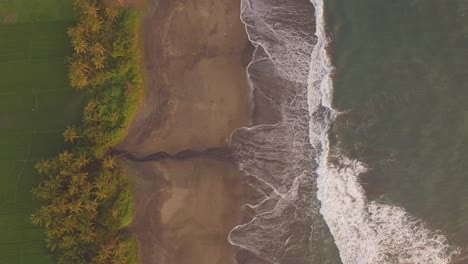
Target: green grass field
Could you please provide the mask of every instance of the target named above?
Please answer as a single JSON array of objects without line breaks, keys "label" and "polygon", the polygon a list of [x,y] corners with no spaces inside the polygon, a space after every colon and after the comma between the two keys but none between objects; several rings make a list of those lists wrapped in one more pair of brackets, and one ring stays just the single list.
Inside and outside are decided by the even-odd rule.
[{"label": "green grass field", "polygon": [[61,134],[66,126],[79,121],[82,104],[84,98],[69,87],[65,59],[71,52],[66,32],[67,28],[73,21],[72,1],[64,0],[0,0],[0,172],[0,264],[32,264],[53,263],[45,247],[42,228],[31,225],[29,218],[34,209],[40,204],[32,198],[31,189],[38,184],[39,180],[32,168],[37,159],[53,155],[64,147]]},{"label": "green grass field", "polygon": [[27,22],[62,21],[66,21],[72,19],[74,15],[72,0],[0,0],[0,21],[4,21],[8,17],[15,17],[16,22],[22,23]]}]

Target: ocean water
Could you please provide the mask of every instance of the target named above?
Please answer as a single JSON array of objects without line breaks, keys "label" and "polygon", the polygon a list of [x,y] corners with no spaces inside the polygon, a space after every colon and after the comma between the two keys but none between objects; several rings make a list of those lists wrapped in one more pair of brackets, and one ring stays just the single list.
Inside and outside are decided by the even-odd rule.
[{"label": "ocean water", "polygon": [[[329,157],[337,170],[333,169],[328,173],[341,175],[348,185],[347,193],[365,193],[366,200],[360,201],[361,195],[351,196],[357,199],[348,203],[356,214],[356,207],[362,208],[364,215],[346,223],[365,221],[364,227],[359,223],[358,234],[373,232],[369,241],[356,243],[357,236],[346,236],[343,248],[350,248],[350,244],[363,254],[369,254],[370,248],[377,255],[366,258],[386,259],[380,263],[448,263],[450,259],[455,261],[457,253],[468,248],[468,103],[468,2],[455,0],[445,1],[434,0],[414,1],[358,0],[357,1],[327,0],[325,5],[326,15],[326,33],[330,40],[329,51],[333,67],[333,107],[339,112],[330,134],[331,148]],[[458,263],[468,263],[468,259],[461,260],[461,256]],[[347,255],[357,254],[345,251]]]},{"label": "ocean water", "polygon": [[384,264],[468,263],[464,251],[468,244],[468,180],[465,160],[468,148],[467,109],[468,90],[464,89],[468,61],[466,49],[468,42],[468,2],[430,0],[418,1],[358,0],[354,1],[336,0],[242,0],[241,18],[255,50],[247,71],[251,87],[254,119],[251,127],[239,129],[232,134],[231,143],[238,167],[250,178],[251,200],[246,204],[244,221],[230,233],[229,241],[240,248],[237,259],[239,264],[270,263],[299,264],[305,263]]}]

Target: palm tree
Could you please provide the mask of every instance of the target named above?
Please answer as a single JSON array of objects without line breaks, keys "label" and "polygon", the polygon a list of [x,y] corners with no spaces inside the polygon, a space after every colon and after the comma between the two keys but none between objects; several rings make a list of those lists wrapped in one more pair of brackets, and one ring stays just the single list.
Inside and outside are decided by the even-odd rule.
[{"label": "palm tree", "polygon": [[87,1],[82,1],[87,4],[82,5],[82,9],[84,14],[91,17],[96,17],[98,14],[99,9],[100,8],[96,7],[95,3],[90,3]]},{"label": "palm tree", "polygon": [[90,69],[89,65],[85,62],[81,60],[75,60],[70,63],[70,72],[73,73],[82,73],[86,74],[88,73]]},{"label": "palm tree", "polygon": [[66,150],[64,152],[60,153],[58,158],[61,163],[67,164],[71,161],[73,157],[73,153],[71,153]]},{"label": "palm tree", "polygon": [[89,212],[92,212],[93,213],[97,211],[98,205],[98,201],[94,200],[90,200],[92,201],[86,201],[88,202],[84,205],[84,209]]},{"label": "palm tree", "polygon": [[70,27],[67,31],[68,36],[72,38],[73,39],[77,39],[82,38],[84,32],[82,27],[75,26],[77,27]]},{"label": "palm tree", "polygon": [[120,264],[124,264],[126,263],[125,248],[126,250],[124,242],[118,241],[116,247],[115,245],[113,263]]},{"label": "palm tree", "polygon": [[83,73],[79,72],[75,73],[74,72],[70,72],[70,77],[69,75],[70,80],[70,84],[72,87],[79,88],[83,88],[89,85],[89,81],[87,75]]},{"label": "palm tree", "polygon": [[91,47],[91,50],[94,55],[98,54],[103,55],[106,50],[104,48],[99,42],[94,43]]},{"label": "palm tree", "polygon": [[88,173],[86,172],[82,173],[77,173],[72,176],[72,180],[73,184],[78,185],[80,188],[81,189],[85,183],[87,179]]},{"label": "palm tree", "polygon": [[70,64],[69,73],[70,83],[72,87],[81,88],[86,87],[89,83],[88,74],[90,70],[90,66],[85,62],[82,60],[77,60],[79,59],[72,61]]},{"label": "palm tree", "polygon": [[101,249],[100,249],[96,258],[96,262],[99,263],[116,263],[111,261],[114,254],[115,248],[116,248],[117,238],[112,238],[110,241],[105,244],[101,245]]},{"label": "palm tree", "polygon": [[115,167],[116,163],[115,159],[111,156],[106,157],[103,161],[102,164],[105,167],[103,168],[112,169]]},{"label": "palm tree", "polygon": [[70,184],[70,186],[68,188],[68,194],[73,196],[74,195],[78,193],[79,192],[79,188],[74,184]]},{"label": "palm tree", "polygon": [[74,202],[69,204],[68,210],[72,213],[79,214],[77,213],[81,213],[83,208],[82,207],[82,202],[78,200],[79,201],[74,201]]},{"label": "palm tree", "polygon": [[73,143],[75,139],[78,139],[79,137],[78,133],[76,128],[72,126],[67,126],[67,128],[64,132],[63,135],[66,142],[70,142]]},{"label": "palm tree", "polygon": [[104,68],[105,62],[105,58],[104,56],[100,54],[97,54],[93,56],[92,61],[96,69],[100,69]]},{"label": "palm tree", "polygon": [[119,208],[115,208],[111,210],[111,214],[113,218],[117,219],[120,215],[121,212],[120,212]]},{"label": "palm tree", "polygon": [[63,249],[65,249],[73,247],[78,245],[77,241],[76,240],[73,236],[64,236],[60,242],[60,244],[59,246]]},{"label": "palm tree", "polygon": [[96,183],[95,185],[97,190],[94,193],[94,194],[99,202],[100,201],[107,199],[109,197],[107,193],[107,189],[105,188],[104,188],[103,184],[99,183]]},{"label": "palm tree", "polygon": [[73,38],[72,43],[72,45],[76,53],[80,54],[81,53],[86,53],[88,47],[88,43],[82,38]]},{"label": "palm tree", "polygon": [[77,166],[79,169],[83,168],[90,163],[90,159],[84,154],[80,154],[77,158],[76,160]]},{"label": "palm tree", "polygon": [[41,162],[35,163],[37,164],[33,167],[40,173],[43,174],[47,174],[51,167],[51,165],[50,161],[41,159],[43,160],[39,161]]},{"label": "palm tree", "polygon": [[99,105],[102,105],[101,101],[98,99],[90,99],[84,110],[84,118],[85,122],[98,122],[102,120],[102,113],[100,112]]},{"label": "palm tree", "polygon": [[103,23],[104,24],[102,20],[98,18],[94,18],[90,23],[92,23],[89,25],[92,33],[99,33],[103,27]]},{"label": "palm tree", "polygon": [[40,214],[35,213],[36,214],[32,214],[30,217],[32,223],[37,226],[41,226],[42,225],[44,220]]},{"label": "palm tree", "polygon": [[115,8],[110,7],[106,7],[105,11],[105,15],[108,20],[112,21],[112,22],[116,20],[118,15],[118,10]]}]

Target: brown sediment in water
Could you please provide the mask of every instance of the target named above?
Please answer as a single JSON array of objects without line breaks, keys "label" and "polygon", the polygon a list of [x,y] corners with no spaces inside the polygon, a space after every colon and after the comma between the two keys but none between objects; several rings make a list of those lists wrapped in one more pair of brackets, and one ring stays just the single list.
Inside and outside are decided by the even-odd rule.
[{"label": "brown sediment in water", "polygon": [[[241,207],[245,200],[245,179],[229,159],[196,154],[205,153],[207,149],[228,149],[230,134],[238,128],[249,125],[250,95],[245,70],[252,51],[240,19],[240,0],[152,0],[144,8],[146,12],[143,31],[147,91],[143,104],[128,131],[127,137],[115,148],[124,153],[128,151],[133,159],[126,159],[124,163],[135,182],[135,218],[129,230],[135,234],[140,244],[140,258],[142,263],[175,264],[224,264],[235,263],[235,250],[227,240],[230,230],[241,221]],[[190,158],[178,159],[181,153],[190,152]]]}]

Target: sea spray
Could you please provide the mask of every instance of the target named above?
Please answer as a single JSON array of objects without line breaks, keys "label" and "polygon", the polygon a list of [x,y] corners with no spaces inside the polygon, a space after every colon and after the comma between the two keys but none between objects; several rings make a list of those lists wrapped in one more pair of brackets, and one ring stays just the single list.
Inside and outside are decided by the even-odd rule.
[{"label": "sea spray", "polygon": [[[327,41],[325,31],[325,23],[323,14],[324,6],[323,0],[311,0],[315,8],[317,42],[312,53],[310,68],[308,97],[310,120],[309,140],[312,146],[320,145],[321,153],[315,157],[318,164],[317,196],[321,203],[321,212],[334,238],[343,264],[388,264],[438,264],[449,263],[453,256],[459,254],[459,249],[449,245],[446,238],[438,231],[433,232],[426,228],[423,222],[412,217],[402,208],[367,200],[364,191],[359,182],[359,174],[366,172],[366,166],[360,162],[352,160],[339,153],[333,155],[334,160],[339,160],[338,164],[332,164],[328,161],[331,157],[328,136],[328,132],[336,111],[331,107],[332,83],[331,77],[332,67],[326,52]],[[326,107],[327,111],[318,110],[322,107]],[[324,115],[316,113],[329,113]]]}]

